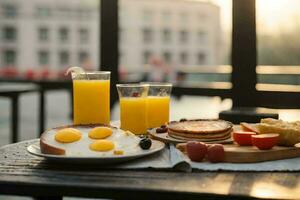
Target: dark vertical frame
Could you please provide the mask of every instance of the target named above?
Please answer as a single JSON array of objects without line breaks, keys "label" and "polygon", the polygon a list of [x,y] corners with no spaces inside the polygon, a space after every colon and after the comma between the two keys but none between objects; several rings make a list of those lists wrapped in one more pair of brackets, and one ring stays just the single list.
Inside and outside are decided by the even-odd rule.
[{"label": "dark vertical frame", "polygon": [[256,84],[257,80],[256,73],[257,56],[256,51],[256,25],[255,4],[256,0],[232,0],[233,4],[233,12],[232,10],[233,18],[232,43],[232,68],[233,66],[232,76],[231,80],[233,85],[232,89],[233,107],[248,107],[257,106]]},{"label": "dark vertical frame", "polygon": [[119,81],[118,72],[118,66],[119,62],[118,53],[119,52],[118,47],[118,18],[118,0],[100,0],[100,58],[100,66],[101,70],[106,71],[111,71],[111,107],[115,103],[118,97],[117,94],[116,85]]},{"label": "dark vertical frame", "polygon": [[[232,0],[233,4],[233,12],[232,49],[232,55],[231,60],[233,69],[231,79],[233,85],[231,93],[232,91],[233,107],[250,107],[257,106],[258,101],[256,88],[255,88],[257,80],[256,71],[257,58],[256,51],[256,29],[255,0]],[[100,29],[101,33],[100,46],[100,62],[101,70],[107,70],[112,72],[111,83],[111,106],[118,99],[115,84],[119,82],[118,71],[118,51],[119,53],[118,44],[118,0],[100,0]]]}]

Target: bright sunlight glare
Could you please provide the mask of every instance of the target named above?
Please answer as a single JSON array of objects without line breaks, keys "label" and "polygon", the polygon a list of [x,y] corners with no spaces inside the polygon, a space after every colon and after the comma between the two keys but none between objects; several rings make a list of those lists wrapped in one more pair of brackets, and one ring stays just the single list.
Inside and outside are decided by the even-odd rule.
[{"label": "bright sunlight glare", "polygon": [[[256,0],[256,12],[257,26],[258,32],[266,34],[273,34],[278,33],[283,30],[286,31],[292,31],[295,26],[296,25],[300,24],[300,14],[299,10],[300,6],[300,0]],[[222,26],[223,30],[230,31],[232,27],[231,28],[232,22],[232,0],[195,0],[198,1],[204,1],[213,3],[220,6]]]},{"label": "bright sunlight glare", "polygon": [[257,25],[258,31],[260,31],[266,33],[275,33],[280,31],[284,29],[285,31],[288,30],[288,31],[292,30],[295,26],[295,24],[300,23],[300,17],[299,12],[300,4],[300,0],[257,0],[256,3]]}]

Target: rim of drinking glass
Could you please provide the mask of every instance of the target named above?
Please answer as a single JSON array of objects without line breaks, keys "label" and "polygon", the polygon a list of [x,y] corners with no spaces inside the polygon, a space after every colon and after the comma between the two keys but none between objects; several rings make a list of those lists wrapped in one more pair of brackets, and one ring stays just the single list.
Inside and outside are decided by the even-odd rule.
[{"label": "rim of drinking glass", "polygon": [[116,87],[126,87],[130,88],[135,87],[147,87],[150,85],[146,84],[134,83],[130,84],[126,83],[124,84],[116,84]]},{"label": "rim of drinking glass", "polygon": [[101,74],[106,75],[107,74],[111,74],[111,71],[83,71],[85,72],[80,72],[77,74]]},{"label": "rim of drinking glass", "polygon": [[174,85],[172,83],[164,82],[142,82],[139,84],[143,84],[151,86],[155,86],[159,87],[160,86],[166,86],[171,87]]}]

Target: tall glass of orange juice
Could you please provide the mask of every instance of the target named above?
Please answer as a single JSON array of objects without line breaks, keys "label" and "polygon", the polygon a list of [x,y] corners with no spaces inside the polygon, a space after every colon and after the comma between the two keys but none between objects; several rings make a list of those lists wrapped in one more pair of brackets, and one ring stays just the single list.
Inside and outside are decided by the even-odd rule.
[{"label": "tall glass of orange juice", "polygon": [[148,92],[148,85],[138,84],[117,84],[117,88],[119,96],[120,102],[120,115],[121,129],[130,131],[135,134],[146,134],[147,132],[147,128],[146,103]]},{"label": "tall glass of orange juice", "polygon": [[149,86],[149,90],[147,99],[146,104],[147,102],[147,127],[149,128],[153,128],[158,127],[168,122],[169,122],[170,104],[170,96],[172,88],[172,84],[170,83],[163,83],[149,82],[147,83],[141,83],[144,84],[148,84]]},{"label": "tall glass of orange juice", "polygon": [[72,73],[73,85],[73,123],[77,125],[80,124],[102,124],[109,125],[110,121],[110,72],[102,71],[97,71],[93,72],[88,72]]}]

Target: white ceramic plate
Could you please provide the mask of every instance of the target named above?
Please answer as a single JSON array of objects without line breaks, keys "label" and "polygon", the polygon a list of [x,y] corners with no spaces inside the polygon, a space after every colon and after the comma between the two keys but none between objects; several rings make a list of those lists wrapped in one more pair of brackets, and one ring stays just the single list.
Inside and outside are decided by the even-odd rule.
[{"label": "white ceramic plate", "polygon": [[153,154],[158,152],[164,149],[165,145],[164,143],[156,140],[152,140],[152,145],[150,149],[148,150],[143,150],[142,152],[134,154],[113,156],[105,157],[95,156],[87,157],[82,155],[80,156],[72,156],[60,155],[44,154],[41,152],[39,142],[33,144],[27,147],[27,151],[31,154],[37,156],[42,157],[49,161],[64,163],[69,163],[84,164],[88,163],[107,164],[113,164],[117,163],[124,162],[135,159]]}]

